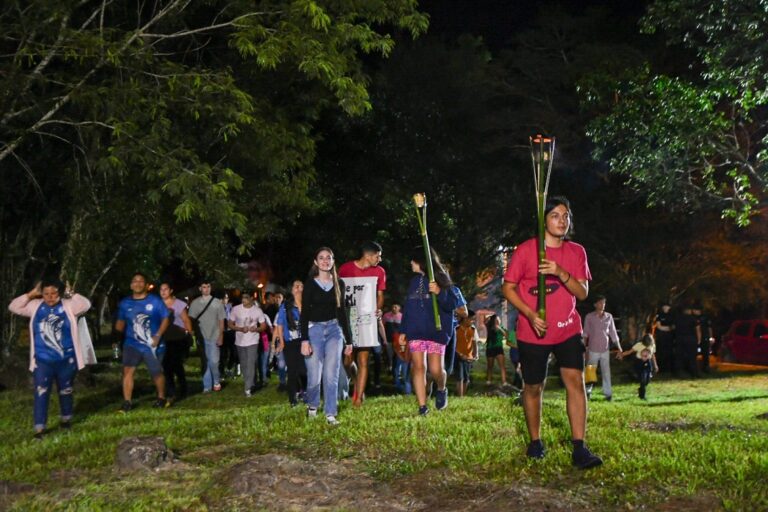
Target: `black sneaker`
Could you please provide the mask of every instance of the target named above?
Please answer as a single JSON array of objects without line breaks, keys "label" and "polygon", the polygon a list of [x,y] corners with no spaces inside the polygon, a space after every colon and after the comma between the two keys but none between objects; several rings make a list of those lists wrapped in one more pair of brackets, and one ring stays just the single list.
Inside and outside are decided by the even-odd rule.
[{"label": "black sneaker", "polygon": [[593,468],[600,466],[603,462],[601,458],[591,452],[585,445],[574,449],[572,456],[573,465],[582,470]]},{"label": "black sneaker", "polygon": [[60,422],[60,428],[66,431],[67,431],[71,430],[72,424],[71,425],[71,420],[63,420],[61,421]]},{"label": "black sneaker", "polygon": [[418,412],[419,416],[425,417],[428,415],[429,411],[429,410],[428,406],[424,405],[426,406],[420,406]]},{"label": "black sneaker", "polygon": [[530,442],[527,448],[526,455],[528,458],[537,459],[543,459],[545,456],[545,449],[543,443],[539,440],[535,440]]},{"label": "black sneaker", "polygon": [[170,402],[164,398],[162,398],[158,397],[155,401],[152,406],[155,408],[166,408],[170,407]]},{"label": "black sneaker", "polygon": [[133,409],[133,405],[131,401],[129,400],[125,400],[127,401],[124,401],[119,411],[118,412],[122,413],[126,413],[131,411]]},{"label": "black sneaker", "polygon": [[36,441],[42,441],[44,436],[44,431],[34,432],[33,439]]},{"label": "black sneaker", "polygon": [[444,390],[437,390],[435,393],[435,405],[437,410],[441,410],[445,409],[448,405],[448,391],[446,387]]}]

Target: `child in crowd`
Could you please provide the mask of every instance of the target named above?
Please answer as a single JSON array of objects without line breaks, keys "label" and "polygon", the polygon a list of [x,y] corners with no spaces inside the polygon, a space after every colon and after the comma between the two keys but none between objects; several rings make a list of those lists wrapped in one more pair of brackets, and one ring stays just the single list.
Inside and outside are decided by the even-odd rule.
[{"label": "child in crowd", "polygon": [[646,389],[654,372],[658,372],[658,367],[655,354],[656,348],[653,336],[647,333],[641,340],[633,345],[629,350],[619,353],[617,359],[634,353],[636,357],[635,362],[635,369],[639,382],[638,397],[644,400],[646,399]]},{"label": "child in crowd", "polygon": [[494,363],[497,362],[501,373],[501,386],[507,386],[507,376],[504,357],[504,342],[506,338],[506,331],[501,325],[501,320],[498,315],[492,314],[486,318],[486,328],[487,332],[486,345],[487,372],[486,385],[491,385],[493,373]]},{"label": "child in crowd", "polygon": [[515,330],[509,329],[507,332],[507,336],[506,345],[509,350],[509,354],[512,370],[512,386],[522,390],[523,383],[520,368],[520,360],[519,349]]},{"label": "child in crowd", "polygon": [[[404,346],[407,340],[411,355],[413,388],[418,400],[419,415],[426,416],[429,411],[427,404],[426,375],[428,371],[436,385],[435,398],[435,406],[437,410],[443,410],[448,406],[447,376],[444,366],[444,357],[447,345],[453,334],[455,326],[454,313],[460,303],[456,287],[452,285],[451,278],[434,250],[430,250],[435,281],[430,282],[426,274],[427,268],[425,250],[420,247],[415,249],[411,258],[411,268],[415,274],[410,283],[401,321],[399,347]],[[433,311],[432,295],[436,297],[441,328],[437,328]]]},{"label": "child in crowd", "polygon": [[472,362],[478,360],[478,345],[479,337],[474,323],[475,317],[475,312],[468,309],[468,316],[462,319],[456,329],[456,353],[458,360],[456,379],[456,388],[457,396],[461,397],[465,395],[470,381],[470,374],[472,366]]}]

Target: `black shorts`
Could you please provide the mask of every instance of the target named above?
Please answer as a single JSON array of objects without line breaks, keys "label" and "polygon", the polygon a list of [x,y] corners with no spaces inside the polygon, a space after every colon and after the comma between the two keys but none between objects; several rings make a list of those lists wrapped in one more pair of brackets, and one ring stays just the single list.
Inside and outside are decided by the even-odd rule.
[{"label": "black shorts", "polygon": [[547,376],[548,361],[550,353],[554,354],[560,367],[584,370],[584,354],[586,349],[580,333],[560,343],[549,345],[534,344],[518,340],[518,345],[522,374],[524,383],[533,385],[543,383]]},{"label": "black shorts", "polygon": [[145,362],[152,378],[155,378],[163,373],[162,362],[162,355],[155,355],[149,348],[141,350],[126,344],[123,350],[123,365],[127,367],[137,367],[142,361]]},{"label": "black shorts", "polygon": [[503,346],[498,346],[496,347],[487,347],[486,350],[486,357],[487,359],[491,359],[504,354],[504,350]]}]

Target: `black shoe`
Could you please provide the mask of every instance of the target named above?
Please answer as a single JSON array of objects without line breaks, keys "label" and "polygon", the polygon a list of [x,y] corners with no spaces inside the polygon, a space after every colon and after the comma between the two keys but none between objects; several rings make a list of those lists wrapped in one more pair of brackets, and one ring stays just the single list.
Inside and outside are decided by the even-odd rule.
[{"label": "black shoe", "polygon": [[612,395],[607,395],[609,396],[605,396],[605,400],[609,402],[612,401]]},{"label": "black shoe", "polygon": [[131,411],[133,409],[133,405],[131,401],[129,400],[125,400],[127,401],[124,401],[119,411],[118,412],[122,413],[126,413]]},{"label": "black shoe", "polygon": [[33,439],[36,441],[42,441],[44,436],[44,431],[34,432]]},{"label": "black shoe", "polygon": [[585,446],[582,446],[574,449],[572,456],[573,465],[582,470],[593,468],[600,466],[603,462],[601,458],[594,454]]},{"label": "black shoe", "polygon": [[435,402],[437,410],[441,410],[445,409],[448,405],[448,392],[447,387],[443,391],[437,390],[435,394]]},{"label": "black shoe", "polygon": [[158,397],[153,404],[154,409],[155,408],[166,408],[170,407],[170,402],[164,398],[162,398]]},{"label": "black shoe", "polygon": [[419,416],[425,417],[428,415],[429,411],[429,410],[428,406],[424,405],[426,406],[420,406],[418,412]]},{"label": "black shoe", "polygon": [[71,425],[71,420],[62,420],[60,423],[60,428],[67,431],[70,430],[71,430],[72,424]]},{"label": "black shoe", "polygon": [[530,442],[527,448],[526,453],[526,457],[534,459],[543,459],[545,456],[545,449],[543,443],[539,440],[535,440]]}]

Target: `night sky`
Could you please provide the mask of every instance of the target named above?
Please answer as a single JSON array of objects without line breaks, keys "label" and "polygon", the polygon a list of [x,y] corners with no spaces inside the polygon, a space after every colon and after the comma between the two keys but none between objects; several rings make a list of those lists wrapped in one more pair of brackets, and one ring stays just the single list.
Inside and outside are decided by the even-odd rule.
[{"label": "night sky", "polygon": [[430,34],[443,34],[450,38],[466,33],[481,36],[491,50],[498,50],[505,47],[515,32],[529,28],[536,15],[537,8],[545,9],[549,7],[562,9],[574,15],[582,14],[590,8],[600,7],[609,9],[618,19],[632,23],[642,15],[648,2],[644,0],[566,0],[546,3],[517,0],[426,0],[419,2],[421,10],[428,12],[430,16]]}]

